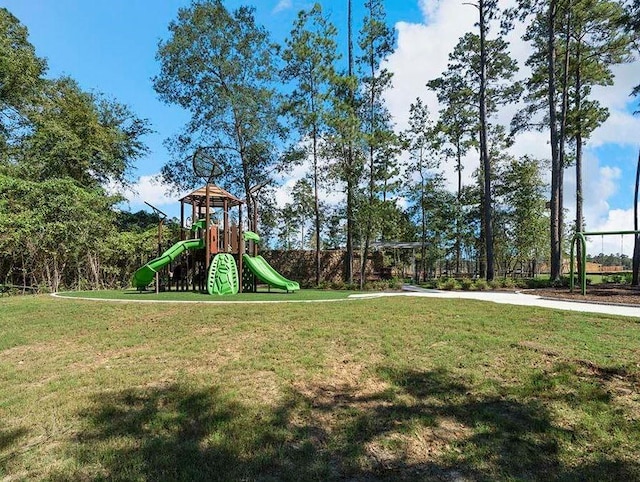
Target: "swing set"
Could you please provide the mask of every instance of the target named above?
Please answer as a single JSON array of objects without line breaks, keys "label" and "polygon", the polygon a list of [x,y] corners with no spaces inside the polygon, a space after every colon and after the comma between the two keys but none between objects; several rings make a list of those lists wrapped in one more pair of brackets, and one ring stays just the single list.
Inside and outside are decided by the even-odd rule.
[{"label": "swing set", "polygon": [[586,236],[601,236],[602,238],[606,235],[621,235],[621,245],[620,254],[622,254],[623,248],[623,237],[628,234],[635,235],[640,234],[640,230],[629,230],[627,231],[590,232],[578,232],[574,235],[571,243],[570,256],[570,278],[569,282],[570,286],[570,291],[573,292],[574,288],[574,278],[575,266],[574,257],[575,247],[579,241],[580,243],[581,251],[580,270],[579,275],[581,287],[581,294],[586,295]]}]

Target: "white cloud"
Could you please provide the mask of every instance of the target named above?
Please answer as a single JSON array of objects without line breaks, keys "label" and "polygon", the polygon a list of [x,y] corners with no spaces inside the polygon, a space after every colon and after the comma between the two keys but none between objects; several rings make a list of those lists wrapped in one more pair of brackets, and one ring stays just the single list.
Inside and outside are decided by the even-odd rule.
[{"label": "white cloud", "polygon": [[[638,141],[638,134],[640,131],[640,118],[629,113],[609,106],[610,108],[610,115],[607,121],[595,131],[588,143],[588,147],[598,147],[607,143],[611,143],[625,145],[637,145]],[[612,103],[615,103],[615,99],[612,99]],[[608,105],[603,102],[604,106]]]},{"label": "white cloud", "polygon": [[[288,203],[292,203],[293,199],[291,194],[296,182],[304,178],[311,170],[311,160],[306,160],[299,165],[295,166],[293,170],[285,176],[275,180],[280,184],[274,189],[277,208],[282,208]],[[343,190],[333,185],[331,190],[327,190],[322,184],[319,188],[319,197],[322,202],[330,206],[337,206],[345,201],[345,196]]]},{"label": "white cloud", "polygon": [[186,193],[176,194],[167,194],[167,188],[160,183],[159,178],[159,173],[140,176],[139,179],[128,188],[124,189],[111,183],[107,188],[108,192],[114,193],[118,193],[125,197],[128,209],[133,211],[138,210],[151,210],[145,203],[146,202],[160,209],[170,217],[178,217],[180,213],[179,199]]},{"label": "white cloud", "polygon": [[278,13],[285,10],[292,8],[293,5],[292,0],[279,0],[279,1],[272,11],[272,13]]}]

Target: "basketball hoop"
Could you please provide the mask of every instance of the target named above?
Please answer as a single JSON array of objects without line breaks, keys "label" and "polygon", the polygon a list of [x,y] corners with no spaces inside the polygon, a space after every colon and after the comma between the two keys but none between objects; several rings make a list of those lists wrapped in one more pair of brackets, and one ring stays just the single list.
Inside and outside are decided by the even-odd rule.
[{"label": "basketball hoop", "polygon": [[213,179],[221,176],[223,172],[221,167],[215,159],[216,157],[217,149],[212,146],[207,147],[198,147],[195,151],[192,157],[192,166],[195,174],[200,177],[207,180],[207,183],[211,183]]}]

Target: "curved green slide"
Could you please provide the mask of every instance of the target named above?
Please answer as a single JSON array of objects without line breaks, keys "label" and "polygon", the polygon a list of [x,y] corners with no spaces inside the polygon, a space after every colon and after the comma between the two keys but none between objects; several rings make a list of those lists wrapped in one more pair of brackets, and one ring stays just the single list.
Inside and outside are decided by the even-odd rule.
[{"label": "curved green slide", "polygon": [[274,287],[288,291],[297,291],[301,289],[298,282],[289,280],[284,277],[266,262],[262,256],[252,257],[244,253],[243,258],[243,262],[248,266],[252,273],[262,281]]},{"label": "curved green slide", "polygon": [[239,287],[239,279],[238,272],[235,260],[231,254],[225,253],[219,253],[213,259],[209,268],[207,282],[207,290],[210,295],[216,294],[221,295],[228,295],[238,293]]},{"label": "curved green slide", "polygon": [[204,240],[200,239],[191,239],[178,242],[163,253],[158,257],[150,261],[135,272],[132,279],[133,286],[137,288],[144,288],[153,281],[157,271],[168,264],[185,251],[204,248]]}]

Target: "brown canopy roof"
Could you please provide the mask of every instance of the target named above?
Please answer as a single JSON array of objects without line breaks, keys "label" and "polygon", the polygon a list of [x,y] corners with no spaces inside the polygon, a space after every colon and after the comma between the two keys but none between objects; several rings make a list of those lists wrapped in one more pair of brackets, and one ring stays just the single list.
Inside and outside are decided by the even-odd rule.
[{"label": "brown canopy roof", "polygon": [[[229,193],[229,192],[215,185],[209,185],[209,190],[210,206],[214,208],[224,208],[224,201],[226,198],[229,207],[234,207],[245,203],[243,201]],[[202,186],[180,199],[180,201],[188,204],[204,206],[206,203],[206,186]]]}]

